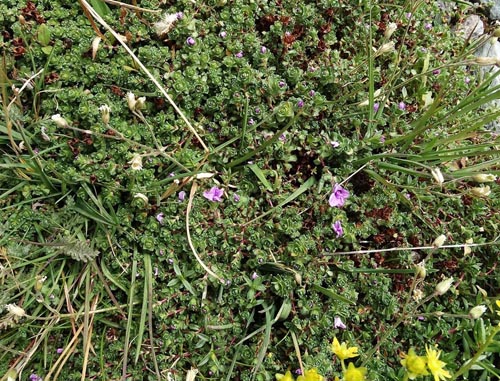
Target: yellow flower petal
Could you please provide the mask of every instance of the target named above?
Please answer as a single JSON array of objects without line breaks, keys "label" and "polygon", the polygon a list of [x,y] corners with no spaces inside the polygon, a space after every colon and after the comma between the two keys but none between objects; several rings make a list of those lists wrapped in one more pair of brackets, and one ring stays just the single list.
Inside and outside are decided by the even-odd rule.
[{"label": "yellow flower petal", "polygon": [[345,381],[364,381],[367,372],[367,368],[363,367],[356,368],[352,362],[350,362],[348,367],[346,371],[344,373],[344,377]]},{"label": "yellow flower petal", "polygon": [[423,356],[418,356],[415,352],[413,348],[410,348],[409,352],[404,357],[401,363],[406,370],[408,374],[408,379],[413,379],[419,376],[423,376],[429,374],[426,368],[426,358]]},{"label": "yellow flower petal", "polygon": [[347,347],[347,345],[344,341],[341,345],[335,336],[331,347],[333,353],[341,360],[343,360],[356,357],[358,356],[358,348],[356,347]]},{"label": "yellow flower petal", "polygon": [[439,358],[441,351],[436,350],[426,346],[427,358],[427,365],[433,376],[435,381],[445,380],[447,378],[451,378],[450,373],[443,367],[447,364],[444,362],[439,360]]}]

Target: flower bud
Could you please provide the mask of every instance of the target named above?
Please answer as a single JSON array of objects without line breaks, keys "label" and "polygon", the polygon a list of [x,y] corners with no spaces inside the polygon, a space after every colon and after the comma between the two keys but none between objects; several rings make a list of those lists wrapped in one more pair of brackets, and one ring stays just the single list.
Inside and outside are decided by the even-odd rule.
[{"label": "flower bud", "polygon": [[472,244],[473,243],[473,239],[471,238],[466,240],[466,244],[464,246],[464,256],[468,255],[470,254],[472,250],[471,249],[469,245],[468,247],[468,244]]},{"label": "flower bud", "polygon": [[491,190],[489,186],[484,186],[486,187],[476,187],[471,189],[471,191],[474,196],[481,197],[487,197],[491,192]]},{"label": "flower bud", "polygon": [[480,305],[476,306],[469,311],[469,317],[472,319],[477,319],[483,315],[487,309],[488,308],[484,305]]},{"label": "flower bud", "polygon": [[15,304],[6,304],[5,307],[9,313],[10,313],[18,317],[22,317],[26,315],[25,310]]},{"label": "flower bud", "polygon": [[66,128],[69,126],[66,120],[59,114],[54,114],[56,115],[52,115],[51,119],[55,122],[57,126],[61,127]]},{"label": "flower bud", "polygon": [[447,238],[445,235],[439,235],[434,241],[432,245],[433,246],[436,248],[438,248],[442,246],[445,242]]},{"label": "flower bud", "polygon": [[145,105],[146,97],[139,97],[136,102],[135,106],[135,110],[138,111],[144,109]]},{"label": "flower bud", "polygon": [[496,181],[497,177],[495,175],[491,174],[476,174],[478,175],[473,175],[472,178],[475,182],[481,183],[492,182]]},{"label": "flower bud", "polygon": [[477,65],[482,66],[487,66],[496,65],[500,62],[499,61],[497,58],[493,57],[476,57],[474,61]]},{"label": "flower bud", "polygon": [[423,261],[418,264],[417,264],[415,268],[417,277],[421,279],[423,279],[427,276],[426,275],[425,261]]},{"label": "flower bud", "polygon": [[131,164],[132,171],[133,170],[142,170],[142,158],[140,155],[136,155],[127,163]]},{"label": "flower bud", "polygon": [[144,204],[148,204],[149,201],[147,196],[142,193],[137,193],[132,197],[141,199],[144,203]]},{"label": "flower bud", "polygon": [[431,173],[435,180],[439,185],[442,185],[444,182],[444,177],[441,172],[439,168],[435,167],[437,168],[431,169]]},{"label": "flower bud", "polygon": [[450,288],[453,282],[453,277],[452,277],[444,280],[437,284],[435,290],[437,295],[442,295],[446,293]]},{"label": "flower bud", "polygon": [[126,95],[126,98],[128,106],[131,111],[135,111],[137,102],[135,96],[132,92],[128,92]]},{"label": "flower bud", "polygon": [[10,369],[6,374],[6,380],[9,381],[16,381],[17,377],[17,373],[15,369]]},{"label": "flower bud", "polygon": [[109,124],[110,118],[110,112],[111,110],[109,106],[105,104],[99,107],[99,110],[101,113],[102,120],[105,125]]},{"label": "flower bud", "polygon": [[375,51],[374,57],[377,57],[381,55],[395,51],[395,43],[392,41],[389,42],[384,44]]},{"label": "flower bud", "polygon": [[397,28],[397,24],[395,23],[389,23],[386,28],[386,29],[384,33],[384,37],[387,39],[389,39],[396,30]]}]

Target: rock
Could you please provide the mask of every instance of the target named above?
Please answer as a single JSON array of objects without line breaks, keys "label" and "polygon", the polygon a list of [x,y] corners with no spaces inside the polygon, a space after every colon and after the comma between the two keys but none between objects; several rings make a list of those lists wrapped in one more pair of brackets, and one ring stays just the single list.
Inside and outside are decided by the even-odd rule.
[{"label": "rock", "polygon": [[456,30],[457,34],[460,34],[466,39],[470,37],[472,39],[476,39],[484,34],[484,23],[478,15],[471,15],[466,18],[461,24],[457,25]]},{"label": "rock", "polygon": [[[500,59],[500,42],[495,38],[490,38],[486,43],[479,47],[475,54],[478,57],[492,57]],[[494,65],[489,66],[480,67],[481,78],[488,74],[492,75],[497,72],[500,68]],[[500,131],[500,121],[497,120],[490,123],[485,127],[496,131]],[[495,99],[488,103],[485,107],[490,107],[500,109],[500,99]],[[493,79],[490,85],[490,88],[496,87],[500,85],[500,77],[497,77]]]},{"label": "rock", "polygon": [[489,8],[489,18],[492,20],[500,20],[500,0],[480,0],[480,3],[486,7]]}]

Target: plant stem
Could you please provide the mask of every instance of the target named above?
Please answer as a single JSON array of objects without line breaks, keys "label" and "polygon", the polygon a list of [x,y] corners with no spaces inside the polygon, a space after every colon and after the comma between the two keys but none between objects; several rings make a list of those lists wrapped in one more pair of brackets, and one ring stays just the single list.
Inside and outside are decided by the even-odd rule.
[{"label": "plant stem", "polygon": [[476,362],[479,358],[486,350],[493,340],[496,334],[500,332],[500,325],[496,325],[498,326],[493,327],[490,335],[486,338],[485,342],[481,345],[475,355],[468,361],[453,375],[452,380],[456,379],[463,374],[469,371],[470,369]]}]

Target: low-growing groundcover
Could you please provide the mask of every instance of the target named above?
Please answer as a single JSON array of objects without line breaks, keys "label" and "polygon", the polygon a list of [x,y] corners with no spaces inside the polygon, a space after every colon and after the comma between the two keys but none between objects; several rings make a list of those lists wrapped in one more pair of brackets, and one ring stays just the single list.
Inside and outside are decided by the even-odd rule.
[{"label": "low-growing groundcover", "polygon": [[473,40],[452,30],[473,8],[464,2],[451,7],[423,1],[258,1],[228,0],[122,3],[4,0],[0,5],[1,44],[0,281],[0,374],[3,380],[161,380],[201,379],[222,380],[321,380],[492,379],[498,376],[498,299],[500,288],[498,261],[500,155],[498,135],[484,127],[500,115],[486,104],[500,95],[500,89],[489,86],[493,76],[481,73],[480,67],[493,62],[471,54],[485,39]]}]

